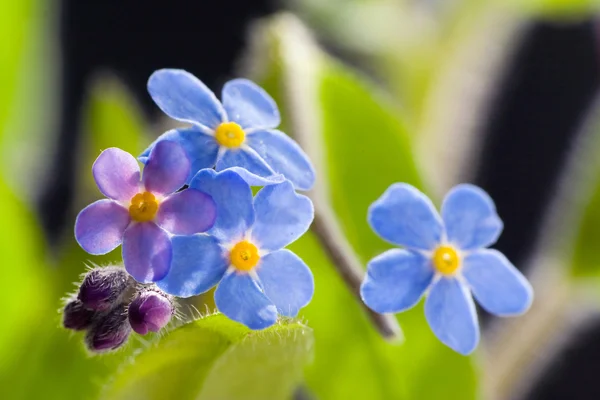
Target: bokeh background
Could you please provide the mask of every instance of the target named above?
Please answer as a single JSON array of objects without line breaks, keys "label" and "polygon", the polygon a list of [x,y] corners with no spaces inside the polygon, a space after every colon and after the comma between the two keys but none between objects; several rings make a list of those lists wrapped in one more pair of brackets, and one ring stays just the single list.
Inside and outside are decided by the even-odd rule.
[{"label": "bokeh background", "polygon": [[[600,87],[600,2],[593,0],[232,0],[219,1],[7,0],[0,3],[0,262],[2,274],[0,293],[0,399],[221,398],[201,394],[200,386],[228,387],[252,371],[262,371],[262,379],[245,380],[236,398],[264,399],[262,388],[287,382],[274,399],[600,399],[597,371],[600,367]],[[166,67],[186,68],[218,93],[225,80],[242,75],[260,83],[276,98],[282,110],[284,130],[293,136],[313,138],[303,144],[320,172],[318,191],[334,210],[349,243],[363,263],[389,247],[368,229],[365,210],[393,182],[403,181],[418,186],[437,202],[457,182],[471,182],[481,186],[493,196],[506,228],[496,247],[528,275],[536,291],[534,306],[526,316],[513,319],[492,319],[479,310],[484,333],[479,350],[468,358],[454,353],[436,340],[425,323],[422,306],[398,316],[406,337],[403,344],[383,341],[337,273],[312,232],[291,247],[313,268],[317,287],[313,302],[300,313],[308,339],[275,344],[267,337],[253,351],[276,362],[276,368],[258,356],[249,366],[233,357],[231,374],[200,374],[220,357],[206,353],[219,344],[181,335],[165,349],[159,337],[133,337],[125,350],[97,357],[87,353],[80,337],[60,328],[61,298],[71,291],[87,263],[119,262],[120,250],[94,259],[79,248],[71,235],[75,216],[82,207],[100,197],[89,170],[100,150],[116,146],[135,154],[174,123],[163,117],[146,92],[145,82],[153,70]],[[210,309],[210,298],[200,298],[194,306]]]}]

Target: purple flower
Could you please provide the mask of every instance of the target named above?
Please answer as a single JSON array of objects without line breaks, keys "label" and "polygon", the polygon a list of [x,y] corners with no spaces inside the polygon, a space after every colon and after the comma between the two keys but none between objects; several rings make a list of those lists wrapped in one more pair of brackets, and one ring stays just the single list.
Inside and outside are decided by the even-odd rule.
[{"label": "purple flower", "polygon": [[130,304],[128,311],[130,325],[135,332],[141,335],[146,335],[149,331],[158,332],[168,324],[174,312],[174,307],[168,295],[152,290],[146,290],[138,294]]},{"label": "purple flower", "polygon": [[170,267],[172,255],[171,234],[188,235],[203,232],[212,227],[216,217],[216,205],[210,196],[198,190],[192,189],[177,192],[184,184],[190,170],[190,163],[181,147],[175,143],[165,141],[156,145],[150,155],[141,178],[138,164],[133,156],[117,148],[110,148],[102,152],[92,167],[94,178],[99,189],[108,199],[99,200],[83,209],[78,215],[75,225],[75,237],[82,248],[92,255],[106,254],[122,244],[122,254],[125,268],[138,282],[147,283],[157,281],[165,277]]}]

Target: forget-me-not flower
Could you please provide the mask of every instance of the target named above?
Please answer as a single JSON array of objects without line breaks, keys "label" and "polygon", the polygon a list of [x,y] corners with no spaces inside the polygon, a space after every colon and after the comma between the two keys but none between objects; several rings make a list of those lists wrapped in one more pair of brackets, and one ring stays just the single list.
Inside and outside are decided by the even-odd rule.
[{"label": "forget-me-not flower", "polygon": [[215,302],[218,309],[229,318],[242,323],[252,329],[263,329],[275,324],[278,314],[292,317],[311,300],[314,290],[313,275],[305,263],[294,253],[284,248],[305,233],[313,219],[313,204],[307,197],[296,193],[291,183],[287,181],[262,188],[253,199],[251,188],[240,175],[231,170],[219,172],[205,168],[192,179],[190,186],[211,195],[217,205],[217,219],[214,226],[208,233],[188,236],[174,236],[173,241],[173,260],[171,268],[166,277],[157,283],[158,287],[169,294],[181,297],[187,297],[200,294],[218,284],[215,294]]},{"label": "forget-me-not flower", "polygon": [[213,226],[216,216],[216,205],[210,196],[192,188],[177,193],[184,184],[189,173],[190,163],[180,145],[170,142],[163,142],[156,145],[149,157],[141,178],[139,164],[133,156],[119,148],[109,148],[99,155],[92,168],[94,178],[99,189],[108,199],[99,200],[83,209],[77,217],[75,225],[75,236],[81,247],[89,253],[95,255],[106,254],[122,244],[122,254],[125,268],[130,275],[141,283],[150,283],[164,278],[169,269],[172,256],[170,234],[192,234],[205,231]]},{"label": "forget-me-not flower", "polygon": [[369,208],[368,221],[377,234],[387,241],[406,248],[389,250],[371,260],[368,264],[367,275],[361,287],[361,296],[367,306],[379,313],[392,313],[404,311],[416,305],[426,293],[425,310],[426,318],[435,335],[445,344],[461,354],[469,354],[476,348],[480,336],[476,310],[471,294],[486,311],[499,316],[521,315],[530,307],[533,297],[533,291],[528,281],[509,261],[501,252],[485,248],[496,242],[504,226],[498,215],[492,200],[481,188],[466,184],[456,186],[448,193],[443,202],[440,217],[429,199],[422,193],[408,184],[394,184]]},{"label": "forget-me-not flower", "polygon": [[[201,169],[214,167],[218,171],[230,168],[237,168],[237,172],[251,185],[262,185],[255,181],[256,177],[270,178],[272,183],[282,182],[281,175],[293,183],[298,190],[308,190],[314,185],[315,172],[308,158],[296,142],[282,132],[275,129],[280,123],[280,116],[276,103],[263,89],[247,79],[234,79],[225,84],[222,91],[222,104],[216,97],[212,91],[193,75],[185,71],[176,69],[161,69],[152,74],[148,82],[148,90],[155,103],[171,118],[192,124],[191,128],[182,128],[169,131],[160,136],[157,141],[168,140],[178,142],[184,147],[192,163],[189,180]],[[139,157],[144,162],[155,142]]]}]

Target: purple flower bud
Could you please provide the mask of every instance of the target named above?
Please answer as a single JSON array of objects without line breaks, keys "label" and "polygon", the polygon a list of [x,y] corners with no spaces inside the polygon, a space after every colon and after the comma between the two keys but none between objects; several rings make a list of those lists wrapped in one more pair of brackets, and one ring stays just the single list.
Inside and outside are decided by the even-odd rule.
[{"label": "purple flower bud", "polygon": [[124,269],[116,267],[106,267],[102,268],[95,268],[86,275],[80,287],[78,295],[78,299],[88,308],[99,311],[106,311],[112,308],[114,304],[120,302],[123,296],[131,286],[133,282],[128,274]]},{"label": "purple flower bud", "polygon": [[75,331],[83,330],[87,328],[91,325],[93,318],[96,313],[95,311],[85,308],[82,302],[78,300],[72,300],[64,307],[63,314],[63,326],[68,329],[77,330]]},{"label": "purple flower bud", "polygon": [[126,304],[120,304],[106,314],[98,315],[89,330],[85,339],[88,349],[94,352],[100,352],[117,349],[125,343],[131,331],[131,328],[127,319],[127,315]]},{"label": "purple flower bud", "polygon": [[167,325],[173,315],[174,309],[173,305],[168,295],[162,293],[154,290],[147,290],[139,293],[130,304],[128,313],[129,317],[129,321],[133,330],[140,335],[146,335],[148,331],[157,332]]}]

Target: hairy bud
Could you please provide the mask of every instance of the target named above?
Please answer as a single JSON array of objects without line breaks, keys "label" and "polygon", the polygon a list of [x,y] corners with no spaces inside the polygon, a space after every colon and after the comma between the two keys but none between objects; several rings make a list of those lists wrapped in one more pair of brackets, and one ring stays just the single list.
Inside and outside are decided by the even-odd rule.
[{"label": "hairy bud", "polygon": [[173,304],[169,296],[157,290],[144,290],[136,295],[136,296],[129,306],[128,314],[131,327],[137,334],[144,335],[150,331],[155,332],[159,331],[168,324],[174,312]]},{"label": "hairy bud", "polygon": [[63,312],[63,326],[68,329],[76,330],[77,331],[87,329],[91,324],[96,312],[85,307],[81,301],[77,300],[71,300],[65,305]]},{"label": "hairy bud", "polygon": [[106,314],[98,315],[92,325],[89,329],[85,339],[88,349],[94,352],[102,352],[116,349],[125,343],[131,331],[131,328],[127,319],[126,303],[119,304]]},{"label": "hairy bud", "polygon": [[119,303],[128,290],[133,284],[133,282],[129,275],[124,269],[116,267],[105,267],[103,268],[95,268],[86,275],[79,289],[78,298],[85,307],[98,311],[106,311],[111,309],[114,305]]}]

